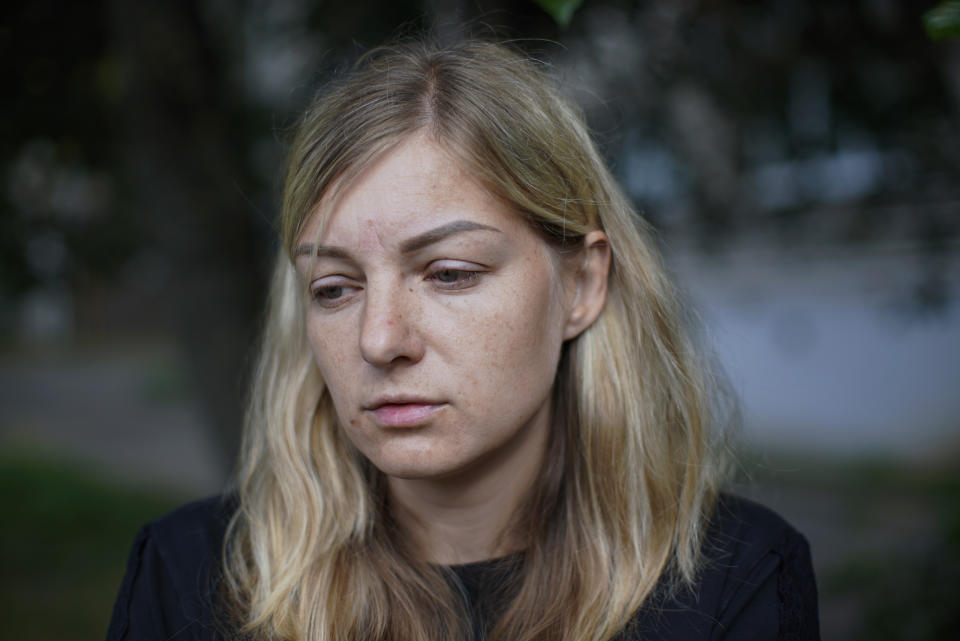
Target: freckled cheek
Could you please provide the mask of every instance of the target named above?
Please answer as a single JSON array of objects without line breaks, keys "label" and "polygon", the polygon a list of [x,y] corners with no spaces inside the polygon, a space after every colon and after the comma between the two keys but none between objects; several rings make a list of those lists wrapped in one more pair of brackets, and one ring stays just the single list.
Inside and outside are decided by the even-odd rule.
[{"label": "freckled cheek", "polygon": [[472,355],[470,360],[477,365],[471,371],[479,376],[476,382],[483,385],[483,377],[495,377],[508,386],[514,375],[552,365],[555,358],[551,324],[556,324],[552,310],[553,303],[548,289],[544,287],[533,291],[528,288],[521,288],[513,291],[503,300],[488,303],[483,307],[490,312],[472,315],[463,335],[475,337],[470,343]]},{"label": "freckled cheek", "polygon": [[346,351],[349,337],[341,335],[327,327],[308,326],[308,340],[313,358],[336,403],[343,400],[341,392],[352,387],[347,383],[354,378],[356,373],[349,371],[349,365],[352,361]]}]

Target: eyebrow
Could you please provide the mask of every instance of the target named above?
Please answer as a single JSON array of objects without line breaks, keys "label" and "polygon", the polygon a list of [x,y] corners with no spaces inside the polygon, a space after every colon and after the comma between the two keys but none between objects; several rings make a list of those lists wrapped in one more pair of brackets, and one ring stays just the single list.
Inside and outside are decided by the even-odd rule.
[{"label": "eyebrow", "polygon": [[338,247],[322,246],[317,247],[315,251],[313,244],[302,244],[295,249],[294,256],[295,259],[300,257],[314,255],[319,258],[326,258],[349,259],[350,255],[344,250]]},{"label": "eyebrow", "polygon": [[466,220],[457,220],[440,226],[400,242],[400,251],[405,254],[417,251],[453,235],[469,231],[491,231],[501,233],[497,228]]},{"label": "eyebrow", "polygon": [[[399,246],[400,252],[406,254],[413,253],[430,245],[457,234],[470,231],[489,231],[503,233],[497,228],[467,220],[457,220],[437,227],[402,241]],[[342,248],[331,246],[317,246],[315,250],[313,244],[302,244],[294,251],[294,258],[312,255],[319,257],[325,257],[343,259],[350,259],[350,254]]]}]

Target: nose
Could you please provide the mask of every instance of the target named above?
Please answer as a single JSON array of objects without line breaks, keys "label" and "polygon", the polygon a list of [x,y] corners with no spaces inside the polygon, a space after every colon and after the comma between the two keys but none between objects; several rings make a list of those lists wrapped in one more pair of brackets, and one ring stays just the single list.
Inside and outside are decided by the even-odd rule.
[{"label": "nose", "polygon": [[365,296],[359,339],[359,346],[363,360],[378,367],[386,367],[405,362],[412,363],[419,361],[423,355],[424,345],[416,324],[417,306],[412,293],[407,291],[401,284],[395,283],[376,284],[368,281]]}]

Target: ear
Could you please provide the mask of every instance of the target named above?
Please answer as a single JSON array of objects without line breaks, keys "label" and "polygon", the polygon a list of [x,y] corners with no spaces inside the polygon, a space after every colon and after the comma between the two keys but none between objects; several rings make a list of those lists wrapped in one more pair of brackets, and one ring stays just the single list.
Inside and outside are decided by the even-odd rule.
[{"label": "ear", "polygon": [[586,234],[580,257],[576,262],[577,270],[574,276],[573,300],[568,312],[564,332],[564,340],[569,340],[577,336],[590,326],[600,314],[605,304],[611,255],[609,240],[603,231],[595,230]]}]

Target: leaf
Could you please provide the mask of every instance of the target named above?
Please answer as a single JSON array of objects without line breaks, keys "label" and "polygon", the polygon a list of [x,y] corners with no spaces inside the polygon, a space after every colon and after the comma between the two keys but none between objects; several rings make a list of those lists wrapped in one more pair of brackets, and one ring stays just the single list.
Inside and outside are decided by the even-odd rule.
[{"label": "leaf", "polygon": [[554,18],[559,25],[564,28],[568,27],[577,8],[582,4],[583,0],[535,0],[538,5]]},{"label": "leaf", "polygon": [[923,14],[923,23],[928,36],[935,41],[944,40],[960,36],[960,0],[945,0]]}]

